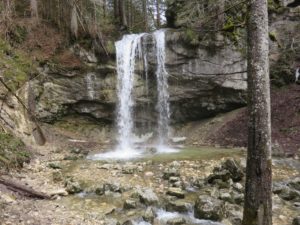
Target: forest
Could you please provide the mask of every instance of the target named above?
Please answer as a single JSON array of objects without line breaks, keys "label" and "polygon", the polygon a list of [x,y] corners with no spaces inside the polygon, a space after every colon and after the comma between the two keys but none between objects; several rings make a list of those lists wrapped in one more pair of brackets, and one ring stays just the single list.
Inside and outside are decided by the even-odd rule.
[{"label": "forest", "polygon": [[300,225],[300,0],[0,0],[0,225],[13,225],[197,225]]}]

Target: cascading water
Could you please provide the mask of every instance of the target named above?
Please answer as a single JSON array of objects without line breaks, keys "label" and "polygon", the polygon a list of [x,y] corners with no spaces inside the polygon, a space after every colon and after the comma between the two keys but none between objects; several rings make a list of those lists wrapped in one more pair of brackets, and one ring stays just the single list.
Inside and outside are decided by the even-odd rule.
[{"label": "cascading water", "polygon": [[155,38],[156,46],[157,69],[156,71],[157,85],[157,91],[158,95],[157,106],[156,106],[159,114],[158,117],[158,130],[159,146],[165,146],[169,136],[169,122],[170,114],[169,103],[168,80],[168,75],[167,71],[165,67],[166,56],[165,49],[165,34],[164,30],[159,30],[153,33]]},{"label": "cascading water", "polygon": [[[125,35],[121,41],[116,42],[117,63],[118,83],[118,109],[117,114],[118,144],[115,151],[97,155],[93,159],[126,159],[139,157],[143,152],[140,147],[140,150],[136,149],[134,142],[134,134],[133,130],[134,126],[133,109],[135,103],[133,98],[134,74],[137,60],[143,64],[143,70],[145,71],[146,93],[147,98],[149,93],[148,80],[148,65],[147,52],[142,40],[142,39],[145,34],[133,34],[129,35]],[[158,112],[157,132],[158,136],[158,152],[173,152],[174,150],[167,147],[167,143],[169,136],[169,121],[170,115],[168,85],[168,74],[165,65],[166,58],[165,47],[165,31],[160,30],[155,32],[154,32],[152,36],[155,42],[155,49],[157,65],[156,73],[157,89],[157,101],[156,108]]]},{"label": "cascading water", "polygon": [[119,102],[118,109],[117,122],[119,139],[118,140],[118,149],[126,152],[129,151],[132,155],[133,145],[132,140],[133,130],[133,126],[132,109],[134,105],[134,102],[132,98],[132,94],[134,81],[134,74],[136,58],[137,55],[141,54],[141,38],[143,34],[138,35],[134,34],[124,36],[122,40],[116,43],[117,56],[118,90],[118,98]]}]

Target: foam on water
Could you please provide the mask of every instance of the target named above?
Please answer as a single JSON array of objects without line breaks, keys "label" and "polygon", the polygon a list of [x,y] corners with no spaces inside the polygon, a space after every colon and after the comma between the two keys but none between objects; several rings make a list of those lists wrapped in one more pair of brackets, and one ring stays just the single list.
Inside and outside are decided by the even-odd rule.
[{"label": "foam on water", "polygon": [[176,149],[166,145],[159,145],[155,148],[157,149],[157,153],[161,154],[174,153],[179,152],[179,149]]},{"label": "foam on water", "polygon": [[194,214],[192,210],[188,213],[187,214],[183,214],[176,212],[169,212],[162,209],[158,209],[156,212],[157,217],[156,217],[160,223],[165,224],[169,221],[167,220],[178,218],[184,218],[188,224],[192,224],[197,225],[195,224],[204,225],[223,225],[222,223],[210,221],[208,220],[202,220],[195,218],[193,214]]},{"label": "foam on water", "polygon": [[132,159],[139,158],[143,157],[143,151],[140,149],[121,149],[123,150],[118,149],[117,150],[99,154],[94,155],[90,157],[88,157],[88,159],[97,160],[128,160]]}]

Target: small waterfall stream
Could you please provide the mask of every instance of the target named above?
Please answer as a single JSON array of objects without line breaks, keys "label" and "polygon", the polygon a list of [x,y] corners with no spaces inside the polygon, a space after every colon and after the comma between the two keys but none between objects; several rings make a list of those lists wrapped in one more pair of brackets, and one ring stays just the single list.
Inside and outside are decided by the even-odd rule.
[{"label": "small waterfall stream", "polygon": [[155,38],[156,46],[157,69],[156,71],[157,85],[158,100],[157,101],[157,111],[159,112],[158,123],[158,131],[159,145],[162,146],[166,145],[168,140],[169,134],[169,122],[170,114],[169,103],[168,80],[168,75],[167,71],[165,67],[166,56],[165,49],[165,33],[163,30],[159,30],[153,33]]},{"label": "small waterfall stream", "polygon": [[125,35],[121,41],[116,42],[117,62],[118,84],[118,109],[117,116],[118,138],[118,145],[117,149],[121,150],[125,154],[135,155],[138,152],[133,152],[133,143],[132,139],[133,135],[133,119],[132,110],[134,103],[132,96],[133,89],[134,83],[134,73],[136,61],[136,57],[142,55],[141,40],[143,34],[133,34],[131,35]]},{"label": "small waterfall stream", "polygon": [[[135,104],[133,94],[135,71],[138,64],[140,69],[142,63],[144,73],[146,98],[149,98],[149,89],[148,58],[147,49],[143,41],[143,37],[150,34],[131,34],[125,36],[115,44],[117,57],[118,91],[117,123],[118,135],[117,140],[118,144],[115,151],[97,155],[93,158],[102,159],[123,159],[136,158],[143,154],[142,146],[138,150],[135,144],[133,109]],[[169,107],[168,74],[165,65],[166,58],[165,47],[165,30],[159,30],[151,34],[154,42],[154,52],[156,55],[156,63],[157,67],[155,72],[157,85],[157,97],[156,110],[158,115],[157,118],[157,151],[161,153],[166,152],[174,152],[174,150],[167,147],[168,138],[170,134],[169,129],[170,110]],[[145,108],[148,109],[149,105]]]}]

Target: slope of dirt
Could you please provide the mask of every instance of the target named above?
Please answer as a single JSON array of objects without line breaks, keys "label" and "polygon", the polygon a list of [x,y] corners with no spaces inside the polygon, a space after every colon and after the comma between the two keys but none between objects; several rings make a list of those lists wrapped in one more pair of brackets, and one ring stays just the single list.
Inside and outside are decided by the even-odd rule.
[{"label": "slope of dirt", "polygon": [[[287,155],[295,155],[300,148],[300,85],[294,84],[281,89],[273,89],[271,92],[272,105],[271,103],[272,121],[272,135],[274,150],[277,153],[281,152]],[[236,117],[224,124],[211,138],[212,142],[225,146],[231,145],[239,147],[247,147],[247,110],[245,109],[238,113]]]}]

